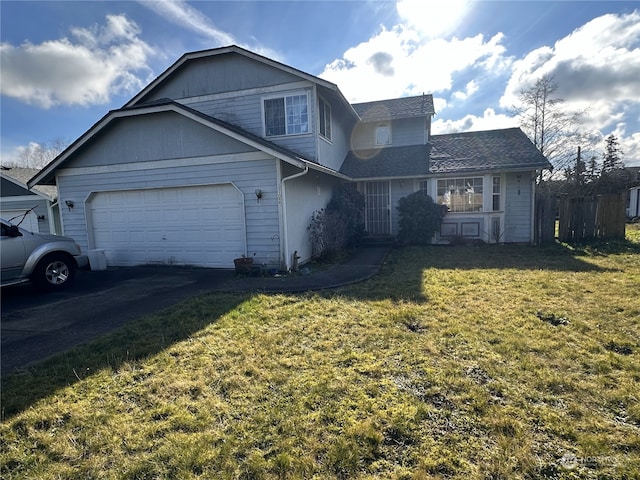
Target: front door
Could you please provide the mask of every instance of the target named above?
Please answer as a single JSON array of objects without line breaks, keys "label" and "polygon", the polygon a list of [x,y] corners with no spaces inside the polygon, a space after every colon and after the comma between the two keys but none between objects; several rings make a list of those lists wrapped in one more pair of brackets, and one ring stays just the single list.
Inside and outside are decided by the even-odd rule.
[{"label": "front door", "polygon": [[369,235],[390,235],[390,205],[389,182],[383,181],[379,182],[369,182],[365,183],[365,215],[366,229]]}]

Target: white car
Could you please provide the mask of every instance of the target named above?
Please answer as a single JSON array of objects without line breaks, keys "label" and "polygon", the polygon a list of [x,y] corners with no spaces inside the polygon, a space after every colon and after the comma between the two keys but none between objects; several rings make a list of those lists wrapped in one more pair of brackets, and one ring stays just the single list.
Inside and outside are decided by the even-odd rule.
[{"label": "white car", "polygon": [[82,254],[79,246],[71,237],[33,233],[0,218],[1,224],[0,240],[1,272],[0,286],[14,285],[31,281],[42,290],[53,290],[65,288],[74,280],[76,269],[88,267],[88,258]]}]

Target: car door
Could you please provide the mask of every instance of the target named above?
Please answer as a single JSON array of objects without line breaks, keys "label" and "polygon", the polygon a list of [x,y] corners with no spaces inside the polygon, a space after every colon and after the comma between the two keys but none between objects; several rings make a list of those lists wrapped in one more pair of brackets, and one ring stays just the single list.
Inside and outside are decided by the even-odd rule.
[{"label": "car door", "polygon": [[0,234],[0,260],[1,274],[0,278],[2,283],[9,282],[19,277],[23,269],[26,258],[26,253],[23,236],[15,236],[10,233],[11,229],[9,225],[2,222]]}]

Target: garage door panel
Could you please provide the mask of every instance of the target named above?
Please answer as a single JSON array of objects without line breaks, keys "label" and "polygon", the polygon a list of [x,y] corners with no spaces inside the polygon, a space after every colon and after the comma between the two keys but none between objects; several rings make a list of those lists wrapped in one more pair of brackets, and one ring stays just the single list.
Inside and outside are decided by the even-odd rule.
[{"label": "garage door panel", "polygon": [[109,265],[132,265],[153,263],[182,264],[228,268],[233,265],[232,260],[245,251],[244,209],[240,192],[231,185],[221,185],[141,190],[126,192],[100,192],[91,200],[91,211],[95,248],[104,250]]}]

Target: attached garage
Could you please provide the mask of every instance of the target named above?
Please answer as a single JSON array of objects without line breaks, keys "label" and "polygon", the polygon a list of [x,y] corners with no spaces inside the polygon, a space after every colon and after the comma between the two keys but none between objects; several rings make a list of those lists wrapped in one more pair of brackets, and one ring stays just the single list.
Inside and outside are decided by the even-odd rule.
[{"label": "attached garage", "polygon": [[224,184],[98,192],[91,194],[86,205],[90,248],[103,250],[109,266],[131,266],[147,264],[186,265],[205,267],[232,268],[233,260],[246,252],[246,234],[243,195],[232,183]]}]

